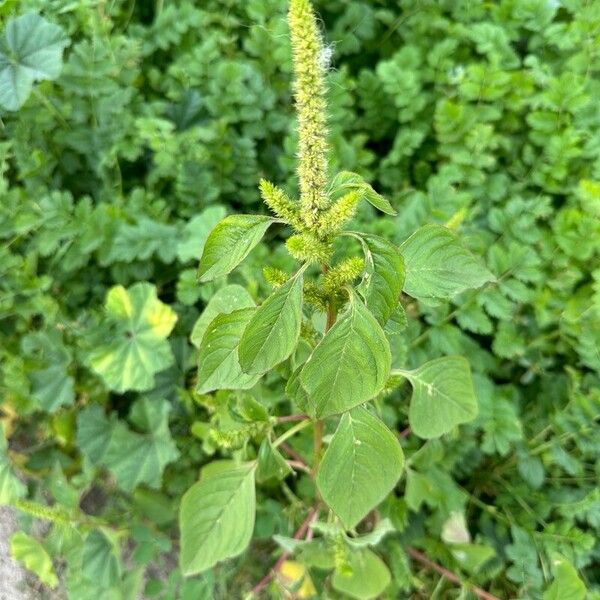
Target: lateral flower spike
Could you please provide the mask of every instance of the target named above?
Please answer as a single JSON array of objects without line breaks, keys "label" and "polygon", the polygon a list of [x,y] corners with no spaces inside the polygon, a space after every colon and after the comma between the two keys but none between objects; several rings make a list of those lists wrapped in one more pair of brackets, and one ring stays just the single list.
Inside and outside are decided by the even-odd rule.
[{"label": "lateral flower spike", "polygon": [[294,92],[298,123],[298,171],[301,210],[304,221],[309,229],[316,229],[319,212],[327,208],[329,201],[327,192],[328,160],[325,70],[323,58],[324,49],[315,14],[309,0],[291,0],[288,17],[291,36],[295,79],[294,84]]}]

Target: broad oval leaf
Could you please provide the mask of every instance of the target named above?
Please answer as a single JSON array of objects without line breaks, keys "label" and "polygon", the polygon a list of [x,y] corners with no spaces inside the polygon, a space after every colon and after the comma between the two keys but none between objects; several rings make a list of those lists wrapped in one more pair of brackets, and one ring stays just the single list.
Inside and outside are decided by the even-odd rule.
[{"label": "broad oval leaf", "polygon": [[193,345],[199,348],[207,328],[216,316],[220,314],[228,314],[238,309],[254,307],[255,303],[248,291],[242,286],[235,284],[231,284],[221,288],[213,295],[195,324],[191,334],[191,341]]},{"label": "broad oval leaf", "polygon": [[356,295],[352,292],[350,304],[346,312],[325,335],[306,362],[300,374],[300,382],[308,398],[308,412],[314,417],[321,418],[346,411],[376,396],[384,386],[389,376],[391,364],[391,355],[388,342],[380,325]]},{"label": "broad oval leaf", "polygon": [[148,283],[138,283],[127,289],[120,285],[112,287],[108,292],[105,306],[108,319],[101,341],[89,355],[89,363],[93,370],[100,375],[109,388],[120,393],[128,390],[145,391],[153,388],[155,374],[171,366],[174,358],[167,339],[178,317],[172,308],[158,299],[155,287]]},{"label": "broad oval leaf", "polygon": [[449,298],[465,290],[479,287],[488,282],[495,281],[495,277],[479,260],[460,244],[454,234],[443,226],[431,224],[420,228],[400,246],[400,251],[404,259],[406,272],[404,291],[409,295],[418,299]]},{"label": "broad oval leaf", "polygon": [[255,515],[254,463],[241,466],[219,469],[209,474],[203,473],[200,481],[193,485],[182,497],[179,520],[181,536],[180,566],[185,576],[197,574],[210,568],[220,561],[241,554],[249,544],[254,527]]},{"label": "broad oval leaf", "polygon": [[347,529],[352,529],[374,508],[385,498],[394,487],[401,475],[404,463],[403,452],[396,436],[387,428],[383,422],[363,407],[358,407],[343,415],[336,431],[322,459],[317,476],[317,485],[323,499],[340,519]]},{"label": "broad oval leaf", "polygon": [[54,80],[59,76],[62,66],[62,54],[69,41],[60,27],[33,13],[28,13],[8,20],[4,34],[4,38],[0,43],[0,107],[12,111],[18,110],[28,98],[34,82],[44,80]]},{"label": "broad oval leaf", "polygon": [[274,219],[268,216],[254,215],[231,215],[219,222],[209,235],[204,246],[198,274],[200,281],[208,281],[227,274],[237,266],[261,240],[269,226],[273,223]]},{"label": "broad oval leaf", "polygon": [[381,237],[373,235],[361,235],[360,238],[364,248],[366,263],[366,273],[361,288],[367,306],[381,325],[385,325],[397,306],[404,283],[405,272],[403,259],[399,249],[395,245]]},{"label": "broad oval leaf", "polygon": [[226,214],[226,210],[224,206],[220,205],[214,205],[208,207],[199,214],[190,220],[186,225],[182,233],[181,238],[177,245],[177,255],[180,262],[185,262],[193,258],[197,259],[201,258],[206,241],[211,231]]},{"label": "broad oval leaf", "polygon": [[271,295],[254,313],[243,333],[240,342],[238,354],[241,367],[244,372],[252,374],[261,374],[271,369],[289,357],[297,345],[302,321],[303,281],[303,271],[300,271]]},{"label": "broad oval leaf", "polygon": [[382,559],[369,549],[365,549],[349,553],[348,560],[348,570],[335,570],[332,580],[333,587],[338,591],[357,600],[370,600],[380,597],[391,581],[390,571]]},{"label": "broad oval leaf", "polygon": [[242,334],[255,311],[253,308],[235,310],[231,313],[218,315],[209,325],[203,338],[199,352],[198,384],[196,389],[197,393],[205,393],[219,389],[248,389],[254,386],[259,379],[260,375],[243,373],[238,358],[238,348]]},{"label": "broad oval leaf", "polygon": [[471,421],[477,416],[478,410],[469,363],[464,357],[452,356],[432,360],[415,370],[401,372],[411,383],[413,391],[409,412],[409,422],[414,433],[422,438],[428,439],[438,437],[450,431],[457,425]]}]

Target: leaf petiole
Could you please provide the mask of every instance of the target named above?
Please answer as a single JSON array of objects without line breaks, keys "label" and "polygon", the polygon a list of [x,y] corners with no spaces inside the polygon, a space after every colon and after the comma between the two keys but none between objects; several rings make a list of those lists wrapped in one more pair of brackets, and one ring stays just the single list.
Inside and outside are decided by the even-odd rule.
[{"label": "leaf petiole", "polygon": [[273,445],[272,443],[273,448],[276,448],[288,439],[312,423],[312,422],[309,418],[298,423],[286,431],[274,441]]}]

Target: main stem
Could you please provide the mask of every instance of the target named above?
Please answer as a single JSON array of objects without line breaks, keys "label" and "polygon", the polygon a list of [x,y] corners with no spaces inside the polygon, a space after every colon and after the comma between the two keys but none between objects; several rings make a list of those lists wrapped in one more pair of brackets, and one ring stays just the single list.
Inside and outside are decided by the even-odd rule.
[{"label": "main stem", "polygon": [[[324,424],[324,420],[316,420],[314,425],[313,444],[313,477],[315,477],[318,469],[323,442]],[[325,330],[325,334],[329,331],[334,324],[336,319],[336,312],[334,302],[330,299],[328,304]],[[326,274],[330,268],[325,263],[322,267],[323,274]]]}]

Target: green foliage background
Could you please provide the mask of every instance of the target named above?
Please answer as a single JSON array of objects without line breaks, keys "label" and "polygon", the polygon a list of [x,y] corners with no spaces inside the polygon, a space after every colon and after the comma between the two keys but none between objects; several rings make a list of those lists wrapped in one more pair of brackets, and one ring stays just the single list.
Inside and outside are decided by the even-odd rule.
[{"label": "green foliage background", "polygon": [[[195,351],[189,336],[205,304],[226,282],[244,286],[251,302],[263,299],[269,288],[260,270],[281,232],[275,229],[229,281],[197,285],[195,268],[208,232],[225,213],[262,211],[256,186],[262,176],[294,192],[295,133],[290,91],[291,61],[284,0],[169,0],[153,2],[85,0],[5,0],[0,6],[3,30],[9,18],[33,10],[61,27],[70,41],[58,79],[38,82],[18,112],[3,110],[0,149],[0,408],[8,443],[0,445],[0,501],[21,504],[24,529],[35,515],[54,522],[41,544],[23,534],[16,545],[39,557],[38,573],[49,586],[56,582],[48,555],[67,566],[60,574],[71,599],[97,598],[99,584],[110,598],[133,598],[144,586],[148,598],[225,598],[238,589],[248,591],[271,563],[271,534],[292,535],[300,501],[284,512],[290,498],[308,499],[301,480],[292,486],[262,486],[252,552],[185,583],[171,561],[177,550],[174,526],[179,498],[197,478],[198,468],[240,440],[219,438],[210,425],[231,417],[207,410],[207,400],[194,397]],[[384,597],[469,597],[408,560],[402,548],[417,545],[435,560],[503,598],[562,598],[555,582],[580,576],[591,598],[599,597],[600,515],[598,418],[600,407],[600,2],[577,0],[405,0],[315,2],[333,52],[329,99],[334,167],[359,172],[396,207],[399,216],[380,221],[370,206],[360,208],[361,226],[399,243],[420,224],[448,224],[497,277],[497,282],[446,301],[417,302],[406,298],[409,327],[396,349],[412,368],[444,354],[466,355],[474,371],[480,411],[477,420],[439,441],[403,440],[408,469],[396,493],[381,508],[397,530],[378,546],[393,575]],[[478,553],[465,562],[441,534],[463,514]],[[401,431],[407,425],[407,389],[377,399],[386,424]],[[262,382],[256,395],[273,412],[287,401],[275,377]],[[270,257],[284,268],[289,259],[279,251]],[[238,411],[250,410],[244,398],[236,398]],[[246,439],[260,431],[234,431]]]}]

